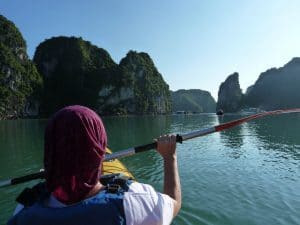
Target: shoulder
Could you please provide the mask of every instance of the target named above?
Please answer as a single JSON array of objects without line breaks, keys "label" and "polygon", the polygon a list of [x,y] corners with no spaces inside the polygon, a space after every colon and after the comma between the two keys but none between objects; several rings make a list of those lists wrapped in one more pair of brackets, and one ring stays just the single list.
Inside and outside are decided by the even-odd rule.
[{"label": "shoulder", "polygon": [[152,186],[150,185],[136,182],[132,182],[134,183],[130,184],[128,192],[131,193],[142,193],[140,194],[145,193],[143,194],[147,193],[149,194],[152,193],[156,193],[156,192]]},{"label": "shoulder", "polygon": [[173,201],[169,196],[155,191],[155,190],[151,185],[134,182],[129,186],[129,190],[124,195],[124,199],[123,203],[126,220],[129,224],[170,224],[173,218],[173,211],[174,205]]}]

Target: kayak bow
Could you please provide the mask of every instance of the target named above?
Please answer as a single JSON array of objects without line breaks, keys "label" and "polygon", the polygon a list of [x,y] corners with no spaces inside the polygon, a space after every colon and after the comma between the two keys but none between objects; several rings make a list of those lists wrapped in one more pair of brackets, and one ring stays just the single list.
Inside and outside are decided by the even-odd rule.
[{"label": "kayak bow", "polygon": [[[113,160],[112,160],[103,162],[102,169],[102,175],[121,174],[122,174],[127,177],[134,179],[134,177],[130,171],[126,168],[124,164],[117,159]],[[16,178],[2,181],[0,181],[0,188],[3,187],[14,185],[33,180],[38,179],[43,179],[45,175],[44,170],[40,170],[42,171],[35,173]],[[106,153],[107,155],[112,154],[111,150],[107,148]]]}]

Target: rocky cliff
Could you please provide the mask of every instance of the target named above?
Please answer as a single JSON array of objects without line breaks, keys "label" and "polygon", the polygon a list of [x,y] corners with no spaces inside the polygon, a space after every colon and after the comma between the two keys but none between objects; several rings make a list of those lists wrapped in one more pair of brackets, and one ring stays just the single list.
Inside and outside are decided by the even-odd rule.
[{"label": "rocky cliff", "polygon": [[174,92],[171,92],[172,100],[172,110],[173,112],[180,111],[193,112],[202,113],[215,112],[216,108],[216,103],[214,99],[208,91],[205,91],[197,89],[191,89],[189,90],[178,90]]},{"label": "rocky cliff", "polygon": [[47,115],[51,114],[66,105],[77,104],[85,105],[89,107],[95,108],[98,102],[98,95],[99,91],[111,77],[115,75],[117,66],[106,51],[93,45],[89,42],[85,41],[80,38],[70,37],[56,37],[43,41],[37,48],[33,59],[37,66],[38,70],[42,75],[44,80],[44,88],[42,98],[41,113]]},{"label": "rocky cliff", "polygon": [[227,78],[220,86],[218,94],[217,110],[221,109],[225,112],[223,113],[232,112],[236,112],[240,110],[242,102],[243,96],[239,83],[239,75],[238,73],[234,73],[230,75]]},{"label": "rocky cliff", "polygon": [[22,116],[33,116],[38,114],[39,106],[39,97],[42,84],[42,80],[33,63],[30,61],[26,52],[26,43],[18,29],[11,21],[0,15],[0,118],[14,118]]},{"label": "rocky cliff", "polygon": [[56,37],[45,41],[38,46],[34,56],[34,61],[37,65],[39,72],[44,76],[44,86],[42,110],[47,115],[52,113],[65,105],[76,104],[80,104],[88,106],[103,114],[150,113],[164,113],[170,111],[169,88],[155,67],[153,62],[148,54],[130,51],[125,58],[122,59],[119,65],[113,61],[107,51],[79,38],[71,37]]},{"label": "rocky cliff", "polygon": [[294,58],[281,68],[272,68],[262,73],[261,74],[258,79],[253,86],[247,90],[245,97],[245,103],[247,106],[260,108],[266,110],[278,109],[287,108],[293,108],[300,107],[300,96],[299,92],[300,88],[300,58]]},{"label": "rocky cliff", "polygon": [[140,53],[133,51],[129,51],[127,55],[119,63],[115,77],[110,77],[109,81],[105,85],[99,92],[99,100],[98,111],[104,114],[132,114],[162,114],[170,112],[171,104],[170,99],[169,88],[156,68],[150,56],[146,53]]}]

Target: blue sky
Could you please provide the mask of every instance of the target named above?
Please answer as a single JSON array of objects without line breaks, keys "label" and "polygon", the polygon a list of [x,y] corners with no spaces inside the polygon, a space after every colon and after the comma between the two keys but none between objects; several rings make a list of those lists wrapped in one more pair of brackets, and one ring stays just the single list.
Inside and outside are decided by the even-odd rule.
[{"label": "blue sky", "polygon": [[240,72],[240,83],[243,90],[255,82],[260,73],[272,67],[281,67],[292,58],[300,55],[300,1],[296,0],[202,0],[172,0],[149,0],[109,0],[105,1],[97,0],[82,1],[76,0],[29,0],[25,1],[15,0],[0,0],[0,13],[15,23],[22,33],[27,43],[29,56],[32,57],[38,44],[47,38],[60,35],[71,36],[79,36],[108,51],[113,59],[118,63],[130,49],[149,53],[157,67],[172,90],[193,88],[207,90],[216,98],[220,83],[224,81],[228,75],[234,72]]}]

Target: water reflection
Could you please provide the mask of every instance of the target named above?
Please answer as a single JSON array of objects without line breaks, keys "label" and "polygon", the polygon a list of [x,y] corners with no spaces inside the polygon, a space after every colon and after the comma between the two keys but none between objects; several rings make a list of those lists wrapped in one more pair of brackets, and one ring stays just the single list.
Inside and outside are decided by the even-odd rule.
[{"label": "water reflection", "polygon": [[[10,176],[11,172],[15,174],[17,170],[21,175],[25,172],[34,170],[35,169],[40,169],[42,164],[43,142],[43,137],[46,120],[17,120],[13,121],[1,121],[0,126],[0,168],[1,172],[0,177],[4,176]],[[24,165],[27,165],[25,169],[24,170]],[[28,154],[28,150],[30,150],[30,154]]]},{"label": "water reflection", "polygon": [[196,115],[173,115],[172,118],[172,125],[171,132],[174,133],[182,134],[201,129],[206,128],[213,126],[217,124],[217,116],[213,114],[198,114]]},{"label": "water reflection", "polygon": [[259,140],[261,145],[257,147],[267,150],[273,150],[281,152],[281,157],[291,157],[298,160],[300,159],[300,135],[299,131],[300,123],[300,114],[290,114],[288,115],[280,115],[272,117],[268,117],[258,120],[249,123],[249,128]]},{"label": "water reflection", "polygon": [[[128,117],[108,117],[104,118],[104,121],[108,136],[109,147],[114,151],[125,149],[131,147],[150,143],[155,138],[163,134],[171,133],[170,129],[172,121],[172,116],[146,116],[142,117],[136,116],[130,116]],[[148,151],[150,152],[141,153],[132,157],[123,159],[129,170],[133,171],[134,176],[139,180],[160,186],[162,179],[162,161],[160,156],[154,151]],[[144,160],[140,160],[140,156],[144,158]]]},{"label": "water reflection", "polygon": [[107,117],[103,119],[106,129],[108,137],[108,141],[109,147],[115,151],[131,147],[148,143],[153,141],[153,139],[161,135],[169,132],[172,120],[170,116],[146,116],[142,117],[138,116],[130,116],[128,117]]},{"label": "water reflection", "polygon": [[[38,171],[42,166],[43,144],[43,139],[44,129],[46,122],[45,120],[11,120],[9,121],[0,121],[0,180],[16,177]],[[38,181],[31,182],[9,187],[1,188],[0,191],[0,203],[1,207],[0,224],[5,224],[8,218],[12,215],[12,211],[16,204],[15,199],[17,195],[23,190],[25,186],[31,186]]]},{"label": "water reflection", "polygon": [[[244,125],[240,125],[227,130],[225,130],[220,132],[220,137],[222,145],[226,147],[228,147],[224,149],[227,150],[227,155],[232,158],[237,159],[241,157],[244,153],[244,149],[243,151],[242,147],[244,144]],[[238,119],[241,117],[238,115],[228,115],[226,116],[219,116],[218,119],[219,124],[228,122],[234,120]]]},{"label": "water reflection", "polygon": [[[227,131],[189,140],[178,146],[178,159],[183,193],[183,203],[181,212],[172,224],[255,224],[298,224],[299,219],[299,183],[300,179],[299,168],[300,138],[299,134],[300,114],[290,114],[281,116],[267,117],[247,123]],[[104,119],[109,138],[109,146],[115,151],[129,147],[147,143],[161,134],[168,133],[185,133],[209,127],[243,117],[242,115],[227,115],[220,117],[210,114],[205,115],[173,116],[115,117],[108,117]],[[27,170],[35,171],[40,168],[42,161],[42,143],[45,121],[0,121],[0,177],[5,178],[25,174]],[[163,165],[160,157],[154,150],[123,159],[129,170],[133,172],[138,181],[151,184],[159,190],[162,190]],[[23,188],[33,184],[28,183],[18,186],[0,189],[0,203],[1,207],[0,224],[4,224],[15,206],[14,199]]]}]

